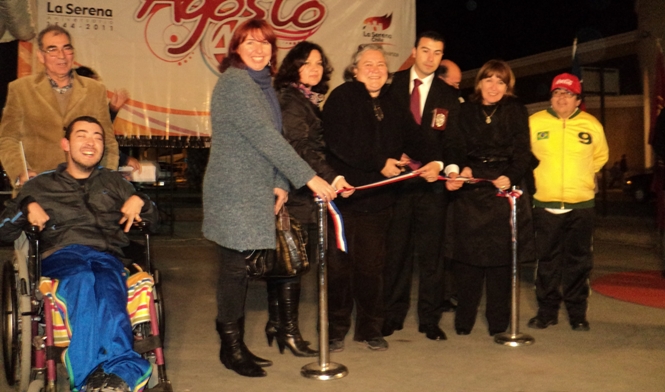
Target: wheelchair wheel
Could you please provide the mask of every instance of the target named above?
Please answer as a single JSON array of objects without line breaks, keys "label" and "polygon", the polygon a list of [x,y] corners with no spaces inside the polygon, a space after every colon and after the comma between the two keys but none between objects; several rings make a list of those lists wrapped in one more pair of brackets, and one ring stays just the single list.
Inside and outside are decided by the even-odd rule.
[{"label": "wheelchair wheel", "polygon": [[160,271],[155,268],[152,274],[154,281],[153,298],[155,305],[155,310],[156,310],[160,336],[163,343],[165,340],[165,321],[164,298],[162,292],[161,280]]},{"label": "wheelchair wheel", "polygon": [[2,324],[3,358],[7,383],[21,392],[27,391],[31,373],[32,335],[31,305],[30,296],[26,293],[21,293],[17,282],[21,282],[27,292],[27,279],[28,272],[26,262],[17,272],[12,261],[6,261],[3,266],[2,283],[2,296],[0,300],[2,307]]},{"label": "wheelchair wheel", "polygon": [[19,345],[18,340],[19,319],[18,308],[18,302],[16,290],[16,280],[14,268],[12,262],[5,262],[3,266],[2,277],[2,295],[0,300],[2,305],[2,334],[3,360],[6,379],[10,386],[15,383],[15,371],[16,359]]}]

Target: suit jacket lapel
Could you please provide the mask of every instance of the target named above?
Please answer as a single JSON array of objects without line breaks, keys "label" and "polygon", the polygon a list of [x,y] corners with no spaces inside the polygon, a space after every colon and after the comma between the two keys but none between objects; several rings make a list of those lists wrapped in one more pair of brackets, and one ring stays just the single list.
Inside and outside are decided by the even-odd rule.
[{"label": "suit jacket lapel", "polygon": [[[48,79],[44,73],[43,75],[35,80],[35,89],[38,94],[48,105],[56,113],[61,117],[60,107],[56,98],[52,87]],[[35,107],[39,107],[39,104],[35,103]]]},{"label": "suit jacket lapel", "polygon": [[395,74],[393,81],[394,87],[397,93],[396,96],[399,97],[399,105],[405,105],[408,109],[410,101],[409,82],[409,74],[410,70],[408,68],[407,70],[401,71]]},{"label": "suit jacket lapel", "polygon": [[69,101],[66,111],[66,113],[70,113],[80,102],[82,100],[87,96],[87,87],[85,87],[81,81],[80,77],[76,75],[73,75],[72,80],[72,94]]}]

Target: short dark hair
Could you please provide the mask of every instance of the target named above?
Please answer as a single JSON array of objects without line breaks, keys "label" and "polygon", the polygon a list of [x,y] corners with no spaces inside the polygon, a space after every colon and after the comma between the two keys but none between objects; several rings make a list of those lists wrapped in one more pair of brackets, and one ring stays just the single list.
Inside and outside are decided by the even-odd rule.
[{"label": "short dark hair", "polygon": [[437,76],[445,78],[447,73],[449,69],[448,67],[444,65],[440,65],[437,70],[436,72]]},{"label": "short dark hair", "polygon": [[226,56],[221,63],[219,67],[220,73],[224,73],[228,68],[232,66],[236,68],[245,68],[246,66],[237,51],[239,47],[253,31],[260,31],[263,35],[265,40],[269,42],[272,49],[271,58],[269,64],[271,76],[275,74],[277,67],[277,37],[273,28],[264,19],[249,19],[236,27],[228,46],[228,51]]},{"label": "short dark hair", "polygon": [[75,67],[75,72],[80,76],[96,79],[98,78],[98,76],[94,70],[86,66],[80,66],[76,68]]},{"label": "short dark hair", "polygon": [[419,43],[422,38],[428,38],[434,41],[438,42],[442,42],[445,47],[445,42],[444,38],[441,34],[437,32],[432,30],[428,30],[428,31],[421,32],[421,33],[417,35],[414,45],[415,48],[417,48]]},{"label": "short dark hair", "polygon": [[43,37],[48,33],[53,32],[55,36],[62,34],[66,35],[71,45],[71,36],[69,32],[61,26],[53,24],[48,26],[39,32],[37,39],[39,49],[43,49]]},{"label": "short dark hair", "polygon": [[74,124],[78,122],[84,122],[97,124],[101,129],[103,135],[105,131],[101,123],[95,117],[89,116],[80,116],[71,121],[65,129],[65,133],[64,137],[68,140],[70,140],[71,133],[73,132],[74,128]]},{"label": "short dark hair", "polygon": [[310,41],[302,41],[290,50],[284,59],[275,77],[274,85],[277,90],[288,86],[292,83],[299,83],[300,79],[300,69],[306,62],[312,51],[316,50],[320,53],[323,67],[323,72],[321,80],[317,85],[311,87],[312,91],[322,94],[328,93],[329,85],[328,83],[333,69],[328,59],[320,46]]}]

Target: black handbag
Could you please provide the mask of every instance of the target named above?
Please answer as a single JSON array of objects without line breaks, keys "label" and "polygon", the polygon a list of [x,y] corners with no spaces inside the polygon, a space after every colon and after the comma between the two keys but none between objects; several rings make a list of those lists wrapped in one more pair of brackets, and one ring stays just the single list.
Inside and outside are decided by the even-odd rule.
[{"label": "black handbag", "polygon": [[310,265],[306,251],[307,235],[302,229],[299,222],[290,216],[284,205],[276,217],[276,249],[262,249],[247,251],[245,257],[248,276],[252,278],[268,278],[291,277],[301,275],[309,271]]}]

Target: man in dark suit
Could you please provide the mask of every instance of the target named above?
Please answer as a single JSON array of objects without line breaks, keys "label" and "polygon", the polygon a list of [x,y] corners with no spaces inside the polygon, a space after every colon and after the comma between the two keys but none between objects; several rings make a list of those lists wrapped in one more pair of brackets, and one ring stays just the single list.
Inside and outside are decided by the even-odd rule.
[{"label": "man in dark suit", "polygon": [[[445,222],[446,196],[446,187],[455,187],[456,182],[439,182],[429,183],[416,178],[402,183],[394,210],[387,241],[387,256],[384,277],[385,320],[382,331],[384,336],[389,336],[396,330],[401,330],[409,307],[413,267],[417,262],[419,273],[418,315],[419,321],[419,330],[432,340],[446,340],[446,335],[438,326],[443,310],[444,278],[443,258],[441,254]],[[441,166],[445,174],[454,179],[459,171],[456,155],[460,150],[457,123],[460,106],[457,91],[435,76],[443,55],[444,45],[443,37],[434,31],[419,34],[412,52],[415,63],[411,68],[395,73],[389,92],[399,104],[411,109],[414,121],[420,125],[419,130],[428,146],[435,146],[440,155]],[[410,169],[417,169],[419,162],[410,162]]]}]

